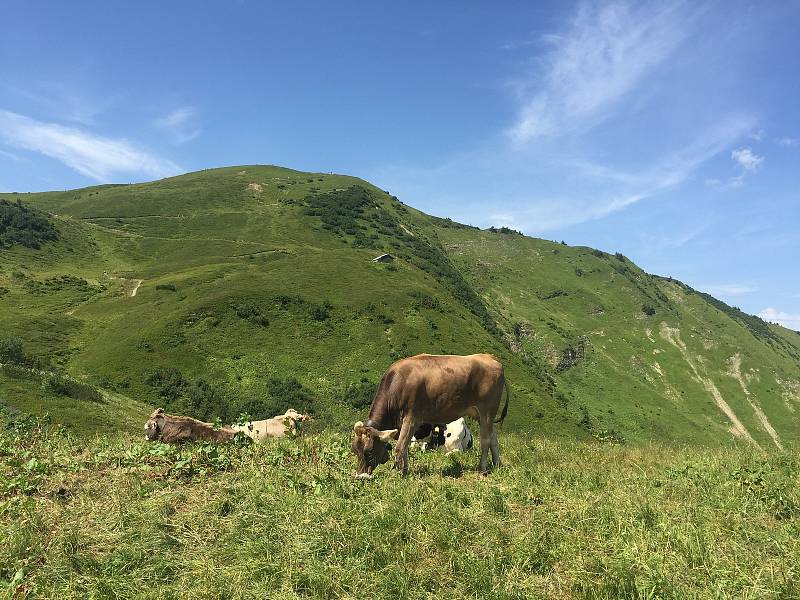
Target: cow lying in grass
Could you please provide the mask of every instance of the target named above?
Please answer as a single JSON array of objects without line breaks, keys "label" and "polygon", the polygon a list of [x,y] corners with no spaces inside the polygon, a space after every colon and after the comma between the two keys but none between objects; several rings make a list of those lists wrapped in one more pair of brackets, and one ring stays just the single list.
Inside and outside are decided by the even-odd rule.
[{"label": "cow lying in grass", "polygon": [[447,454],[469,450],[473,447],[473,437],[463,417],[447,424],[444,431],[444,447]]},{"label": "cow lying in grass", "polygon": [[445,424],[424,424],[417,428],[411,441],[410,448],[425,451],[430,450],[434,450],[444,445],[445,441]]},{"label": "cow lying in grass", "polygon": [[174,443],[198,441],[206,441],[223,442],[232,440],[236,433],[233,429],[224,427],[216,428],[211,424],[186,416],[179,416],[166,414],[163,408],[159,408],[151,414],[144,427],[147,441],[159,441],[167,443]]},{"label": "cow lying in grass", "polygon": [[279,438],[288,436],[293,437],[299,434],[300,430],[298,424],[304,422],[312,420],[310,415],[300,413],[291,408],[282,415],[278,415],[270,419],[252,421],[239,425],[232,425],[231,429],[235,431],[240,431],[255,441],[259,441],[270,437]]},{"label": "cow lying in grass", "polygon": [[425,425],[419,427],[412,438],[410,448],[424,451],[436,449],[443,446],[447,454],[468,450],[473,447],[473,437],[463,417],[447,424]]}]

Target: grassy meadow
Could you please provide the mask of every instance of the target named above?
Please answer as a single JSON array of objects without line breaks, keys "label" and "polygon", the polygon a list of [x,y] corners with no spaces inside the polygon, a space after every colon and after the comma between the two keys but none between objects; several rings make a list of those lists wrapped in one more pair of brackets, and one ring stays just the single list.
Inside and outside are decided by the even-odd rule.
[{"label": "grassy meadow", "polygon": [[504,466],[487,478],[476,474],[477,451],[448,456],[438,453],[413,453],[407,480],[384,464],[371,482],[354,481],[348,433],[330,431],[256,445],[195,445],[180,447],[147,443],[132,435],[77,436],[42,419],[5,415],[0,441],[0,576],[9,598],[426,598],[434,596],[465,598],[797,598],[800,594],[800,460],[795,452],[758,453],[749,446],[713,449],[643,445],[634,447],[501,433]]}]

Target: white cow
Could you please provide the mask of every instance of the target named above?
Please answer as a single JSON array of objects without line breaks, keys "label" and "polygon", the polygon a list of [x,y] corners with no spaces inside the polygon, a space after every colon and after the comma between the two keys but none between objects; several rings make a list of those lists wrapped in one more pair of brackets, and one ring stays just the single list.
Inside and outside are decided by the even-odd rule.
[{"label": "white cow", "polygon": [[445,428],[445,436],[444,446],[447,454],[455,452],[464,451],[473,447],[473,437],[466,424],[465,419],[462,417],[447,424]]},{"label": "white cow", "polygon": [[242,432],[253,440],[258,441],[271,437],[279,438],[288,436],[293,437],[297,436],[300,432],[298,423],[312,420],[310,415],[298,413],[295,409],[290,408],[284,414],[268,419],[247,422],[241,425],[232,425],[231,429]]}]

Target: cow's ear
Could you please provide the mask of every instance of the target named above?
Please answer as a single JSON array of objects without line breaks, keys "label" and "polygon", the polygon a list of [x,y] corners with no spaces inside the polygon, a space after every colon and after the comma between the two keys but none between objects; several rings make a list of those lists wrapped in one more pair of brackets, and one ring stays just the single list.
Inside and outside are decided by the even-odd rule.
[{"label": "cow's ear", "polygon": [[384,442],[388,442],[392,440],[396,435],[398,431],[397,429],[378,431],[377,436],[380,440]]},{"label": "cow's ear", "polygon": [[363,427],[363,422],[361,421],[359,421],[354,424],[354,431],[358,429],[359,427]]}]

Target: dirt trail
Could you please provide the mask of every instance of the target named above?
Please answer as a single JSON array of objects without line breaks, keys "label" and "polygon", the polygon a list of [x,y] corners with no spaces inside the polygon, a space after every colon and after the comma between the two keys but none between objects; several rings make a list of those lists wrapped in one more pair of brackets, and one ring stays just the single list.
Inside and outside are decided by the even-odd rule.
[{"label": "dirt trail", "polygon": [[130,294],[130,297],[135,297],[139,288],[143,282],[143,280],[141,279],[134,279],[130,281],[135,281],[135,285]]},{"label": "dirt trail", "polygon": [[751,396],[741,372],[741,356],[738,352],[728,359],[728,363],[730,367],[728,374],[739,382],[740,386],[743,391],[748,402],[751,406],[762,426],[770,436],[775,444],[779,449],[783,449],[782,445],[777,432],[770,423],[766,415],[758,404]]},{"label": "dirt trail", "polygon": [[694,374],[695,379],[702,384],[711,395],[720,409],[728,418],[732,424],[729,430],[734,435],[746,439],[752,444],[760,449],[760,445],[753,438],[739,419],[731,407],[727,403],[714,383],[710,378],[701,375],[696,364],[689,352],[685,344],[680,337],[680,330],[677,328],[670,328],[666,323],[662,322],[660,326],[660,333],[661,337],[677,348],[685,361],[690,367]]}]

